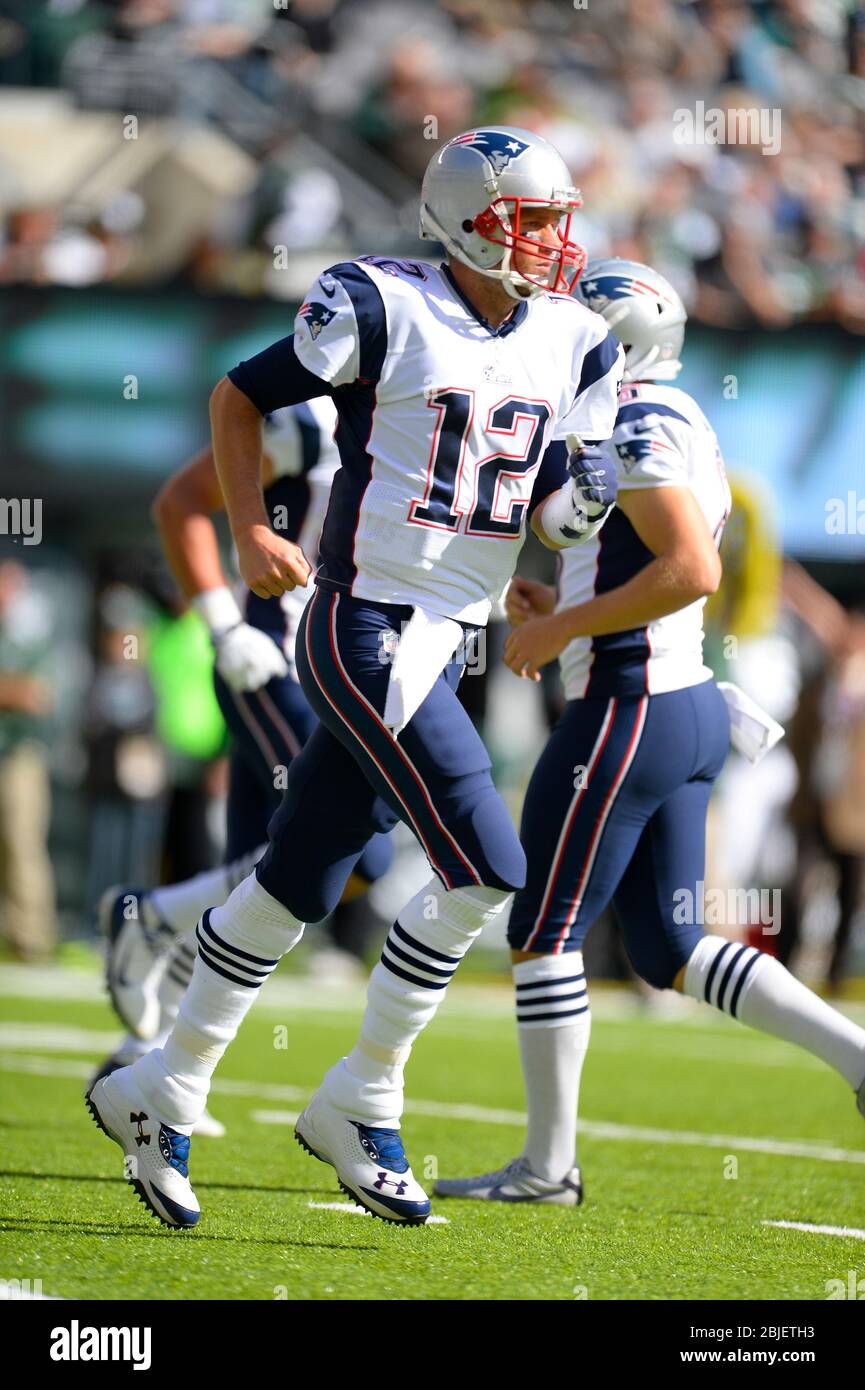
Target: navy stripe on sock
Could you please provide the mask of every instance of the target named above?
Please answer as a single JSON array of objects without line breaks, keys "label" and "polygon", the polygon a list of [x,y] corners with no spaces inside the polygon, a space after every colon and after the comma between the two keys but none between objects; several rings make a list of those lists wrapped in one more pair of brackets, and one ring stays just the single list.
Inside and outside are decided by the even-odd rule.
[{"label": "navy stripe on sock", "polygon": [[547,995],[535,997],[530,1000],[526,999],[517,1000],[517,1008],[524,1007],[533,1007],[539,1004],[553,1003],[587,997],[587,989],[583,989],[570,993],[559,995]]},{"label": "navy stripe on sock", "polygon": [[704,998],[706,1002],[711,1003],[711,989],[715,975],[722,960],[732,946],[733,942],[726,942],[716,956],[709,971],[704,989]]},{"label": "navy stripe on sock", "polygon": [[450,980],[434,982],[423,979],[412,974],[393,964],[382,955],[381,963],[394,974],[415,985],[427,989],[445,989]]},{"label": "navy stripe on sock", "polygon": [[254,970],[213,947],[210,942],[206,941],[197,929],[199,949],[205,949],[217,960],[238,970],[243,970],[248,976],[260,976],[262,980],[273,972],[269,970]]},{"label": "navy stripe on sock", "polygon": [[742,944],[729,963],[723,976],[718,992],[718,1001],[717,1006],[723,1010],[725,1009],[724,1000],[724,996],[737,963],[751,949],[746,945]]},{"label": "navy stripe on sock", "polygon": [[426,971],[433,975],[449,980],[456,969],[456,964],[449,971],[428,965],[424,962],[418,960],[397,946],[389,937],[385,949],[407,964]]},{"label": "navy stripe on sock", "polygon": [[396,921],[391,929],[392,933],[396,934],[403,943],[429,956],[433,959],[449,965],[455,970],[461,958],[451,956],[433,949],[420,942],[413,937]]},{"label": "navy stripe on sock", "polygon": [[585,972],[579,975],[568,977],[564,977],[557,979],[552,977],[540,981],[534,982],[518,983],[515,987],[518,994],[524,991],[548,988],[554,985],[577,983],[581,982],[585,980]]},{"label": "navy stripe on sock", "polygon": [[744,984],[748,976],[760,957],[762,953],[755,949],[754,954],[742,970],[736,983],[730,1003],[729,1011],[732,1017],[738,1017],[737,1008],[740,995]]},{"label": "navy stripe on sock", "polygon": [[192,977],[191,973],[185,976],[178,975],[173,969],[169,969],[167,973],[167,978],[171,980],[178,985],[184,988],[188,987],[188,986]]},{"label": "navy stripe on sock", "polygon": [[517,1016],[517,1022],[533,1022],[544,1021],[554,1019],[571,1018],[587,1012],[589,1008],[588,1003],[583,1006],[572,1010],[560,1013],[554,1012],[543,1013],[545,1014]]},{"label": "navy stripe on sock", "polygon": [[202,917],[200,925],[221,949],[245,961],[250,961],[257,965],[273,968],[278,964],[278,959],[272,959],[262,958],[239,949],[224,941],[210,925],[210,916],[212,909],[207,909]]},{"label": "navy stripe on sock", "polygon": [[203,946],[199,946],[199,955],[203,962],[216,973],[233,983],[254,990],[260,988],[265,980],[253,981],[243,979],[225,970],[210,957]]}]

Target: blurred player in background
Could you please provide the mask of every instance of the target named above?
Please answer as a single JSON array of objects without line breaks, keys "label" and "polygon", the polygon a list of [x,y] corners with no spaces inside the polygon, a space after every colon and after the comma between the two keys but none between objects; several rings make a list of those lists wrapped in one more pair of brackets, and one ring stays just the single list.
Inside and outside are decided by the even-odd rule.
[{"label": "blurred player in background", "polygon": [[[298,625],[306,597],[300,590],[264,598],[249,590],[241,598],[243,609],[224,578],[212,515],[225,507],[210,448],[206,448],[167,481],[155,502],[154,513],[169,566],[181,591],[208,625],[216,653],[214,681],[218,702],[232,736],[225,864],[180,883],[143,891],[127,885],[108,890],[100,906],[101,924],[108,938],[107,979],[112,1003],[129,1033],[97,1072],[95,1080],[131,1062],[165,1041],[191,977],[195,956],[195,927],[206,907],[221,904],[257,862],[266,846],[267,824],[279,805],[288,767],[318,722],[298,682],[293,653]],[[273,412],[263,425],[261,483],[267,512],[274,529],[315,557],[331,484],[340,462],[332,439],[336,414],[330,401],[324,398]],[[389,837],[374,835],[346,883],[343,901],[356,897],[388,870],[392,855]],[[223,1128],[206,1110],[197,1125],[197,1133],[222,1134]]]},{"label": "blurred player in background", "polygon": [[719,545],[732,500],[715,434],[694,400],[670,383],[678,375],[686,314],[673,286],[645,265],[615,258],[589,265],[576,293],[614,328],[626,352],[625,378],[610,451],[618,476],[618,505],[598,537],[561,555],[558,589],[516,577],[506,599],[513,630],[504,657],[514,673],[537,677],[538,668],[559,656],[568,705],[532,775],[523,807],[521,836],[528,858],[527,884],[515,897],[509,924],[519,1039],[528,1107],[528,1130],[524,1153],[501,1169],[472,1178],[437,1181],[436,1195],[573,1206],[582,1200],[582,1179],[576,1160],[577,1103],[581,1071],[589,1039],[590,1013],[581,949],[586,932],[611,900],[633,968],[655,988],[674,988],[759,1029],[807,1048],[839,1071],[854,1091],[865,1118],[865,1033],[796,980],[775,958],[748,945],[703,933],[696,907],[703,879],[708,801],[729,747],[731,713],[703,658],[702,604],[720,583]]},{"label": "blurred player in background", "polygon": [[580,199],[563,160],[546,141],[522,129],[486,128],[467,132],[444,145],[430,162],[422,192],[422,235],[446,245],[449,260],[440,267],[376,257],[338,264],[320,276],[297,314],[294,334],[236,368],[215,388],[212,405],[214,452],[244,579],[263,598],[307,583],[310,569],[301,550],[274,533],[261,501],[258,467],[262,416],[293,402],[331,395],[337,410],[340,460],[324,525],[315,593],[303,613],[298,642],[299,678],[321,722],[293,764],[265,858],[222,906],[204,914],[192,982],[166,1046],[95,1084],[88,1101],[96,1122],[136,1161],[136,1190],[168,1225],[194,1225],[201,1213],[188,1176],[189,1134],[204,1107],[213,1071],[264,981],[305,929],[329,913],[370,836],[402,820],[415,832],[434,876],[400,913],[371,978],[361,1038],[331,1070],[297,1122],[296,1137],[313,1155],[334,1166],[339,1182],[362,1207],[389,1221],[426,1221],[430,1200],[412,1175],[399,1132],[405,1064],[416,1036],[430,1022],[463,955],[524,882],[525,858],[507,809],[492,783],[489,756],[456,694],[466,648],[512,575],[528,523],[549,546],[580,544],[605,521],[611,471],[594,448],[546,447],[577,432],[589,441],[610,437],[624,355],[603,320],[569,296],[585,257],[568,233]]}]

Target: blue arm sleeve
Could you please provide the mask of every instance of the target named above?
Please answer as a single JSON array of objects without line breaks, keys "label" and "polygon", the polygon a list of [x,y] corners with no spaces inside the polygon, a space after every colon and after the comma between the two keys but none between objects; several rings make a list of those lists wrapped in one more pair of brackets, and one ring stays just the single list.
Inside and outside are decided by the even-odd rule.
[{"label": "blue arm sleeve", "polygon": [[243,361],[227,372],[228,379],[249,398],[262,415],[270,414],[278,408],[297,404],[315,398],[332,394],[332,387],[303,366],[297,357],[292,333],[251,358]]},{"label": "blue arm sleeve", "polygon": [[553,441],[548,447],[542,459],[533,487],[528,513],[529,518],[538,506],[551,494],[563,486],[569,476],[567,468],[568,450],[565,441]]}]

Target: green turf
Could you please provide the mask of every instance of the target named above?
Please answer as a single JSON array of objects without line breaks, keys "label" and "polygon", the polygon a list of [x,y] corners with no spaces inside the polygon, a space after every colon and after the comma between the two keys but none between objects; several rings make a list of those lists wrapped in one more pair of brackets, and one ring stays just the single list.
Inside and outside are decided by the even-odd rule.
[{"label": "green turf", "polygon": [[[865,1223],[865,1165],[747,1151],[733,1142],[707,1148],[587,1132],[580,1143],[588,1199],[580,1210],[439,1201],[434,1207],[450,1224],[398,1229],[367,1217],[311,1208],[309,1202],[344,1202],[330,1169],[307,1157],[293,1141],[291,1126],[263,1123],[254,1112],[299,1110],[303,1101],[273,1087],[312,1089],[326,1067],[352,1044],[359,1017],[359,1003],[296,1007],[263,999],[221,1067],[211,1109],[229,1126],[225,1140],[193,1140],[191,1173],[205,1213],[195,1232],[173,1234],[148,1215],[119,1177],[121,1154],[95,1127],[84,1109],[77,1074],[102,1055],[102,1040],[68,1032],[113,1033],[111,1012],[100,1000],[6,996],[0,984],[4,1047],[0,1086],[3,1143],[0,1164],[0,1278],[41,1279],[43,1292],[71,1298],[288,1299],[825,1299],[827,1280],[865,1275],[865,1241],[765,1227],[762,1220],[791,1220],[861,1228]],[[865,1132],[844,1083],[811,1058],[712,1015],[673,1021],[633,1010],[619,1017],[599,1000],[583,1087],[582,1112],[591,1123],[814,1143],[862,1153]],[[405,1138],[416,1175],[454,1175],[494,1167],[520,1150],[520,1125],[425,1113],[422,1101],[516,1112],[524,1107],[507,991],[456,983],[444,1010],[417,1046],[410,1068]],[[285,1025],[288,1047],[274,1047],[274,1031]]]}]

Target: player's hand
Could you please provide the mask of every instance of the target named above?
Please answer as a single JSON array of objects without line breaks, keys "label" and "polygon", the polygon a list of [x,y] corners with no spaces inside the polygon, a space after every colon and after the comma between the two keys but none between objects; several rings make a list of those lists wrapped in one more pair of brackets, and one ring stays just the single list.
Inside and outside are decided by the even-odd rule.
[{"label": "player's hand", "polygon": [[557,658],[570,640],[563,623],[561,613],[545,617],[532,618],[513,630],[506,640],[504,652],[505,663],[514,674],[527,679],[540,680],[539,668]]},{"label": "player's hand", "polygon": [[553,612],[556,599],[555,587],[515,575],[511,581],[505,596],[505,610],[508,621],[514,627],[522,624],[534,616],[547,615]]},{"label": "player's hand", "polygon": [[288,664],[280,648],[272,638],[262,631],[242,622],[215,639],[216,668],[230,688],[236,691],[254,691],[267,684],[272,678],[285,676],[288,672]]},{"label": "player's hand", "polygon": [[240,536],[235,536],[239,567],[243,580],[256,595],[263,598],[282,595],[298,586],[305,587],[311,572],[310,567],[299,546],[280,537],[268,526],[256,523]]},{"label": "player's hand", "polygon": [[585,507],[587,516],[593,521],[615,503],[617,496],[617,482],[615,466],[599,446],[584,445],[574,436],[569,436],[568,443],[570,450],[567,466],[579,499]]}]

